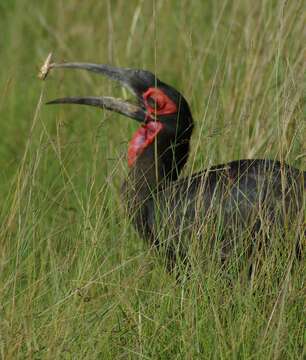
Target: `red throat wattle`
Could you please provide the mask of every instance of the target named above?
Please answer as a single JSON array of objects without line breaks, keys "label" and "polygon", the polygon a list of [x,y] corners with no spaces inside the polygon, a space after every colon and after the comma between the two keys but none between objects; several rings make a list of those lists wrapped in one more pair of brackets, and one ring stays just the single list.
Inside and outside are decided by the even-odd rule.
[{"label": "red throat wattle", "polygon": [[158,133],[162,130],[163,126],[161,122],[155,121],[150,121],[139,128],[134,134],[129,144],[128,151],[128,165],[129,167],[133,166],[139,156],[154,140]]}]

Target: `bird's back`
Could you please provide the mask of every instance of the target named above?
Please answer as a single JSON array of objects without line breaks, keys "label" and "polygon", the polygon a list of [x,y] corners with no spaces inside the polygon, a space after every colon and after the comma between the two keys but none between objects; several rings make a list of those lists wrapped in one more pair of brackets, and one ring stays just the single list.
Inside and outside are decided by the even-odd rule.
[{"label": "bird's back", "polygon": [[258,160],[240,160],[213,167],[170,184],[160,191],[146,203],[146,218],[148,235],[155,244],[165,243],[173,248],[180,242],[186,244],[192,238],[200,238],[209,231],[212,238],[218,237],[223,238],[223,252],[227,253],[234,238],[244,233],[253,235],[263,228],[267,229],[274,225],[283,227],[297,220],[299,213],[302,218],[305,205],[305,173],[277,161],[256,159]]}]

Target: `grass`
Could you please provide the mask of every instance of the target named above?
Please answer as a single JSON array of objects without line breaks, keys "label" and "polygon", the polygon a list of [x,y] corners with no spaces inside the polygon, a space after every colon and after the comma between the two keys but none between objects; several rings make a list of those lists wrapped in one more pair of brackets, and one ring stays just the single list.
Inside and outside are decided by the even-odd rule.
[{"label": "grass", "polygon": [[[56,60],[87,61],[150,69],[166,82],[178,88],[190,102],[196,124],[190,161],[184,171],[185,175],[211,165],[239,158],[262,157],[285,159],[288,163],[305,170],[305,117],[303,113],[304,59],[305,46],[303,37],[303,1],[179,1],[88,1],[77,4],[72,1],[36,2],[32,0],[2,0],[0,6],[1,21],[0,128],[2,139],[0,146],[1,183],[0,275],[0,355],[4,359],[302,359],[305,355],[305,270],[302,263],[292,266],[286,255],[275,251],[263,265],[263,270],[251,281],[235,281],[231,286],[214,261],[206,260],[206,272],[196,271],[190,279],[177,284],[174,277],[165,272],[161,262],[138,237],[122,210],[119,194],[120,185],[127,171],[125,155],[127,142],[137,125],[128,119],[98,110],[74,107],[44,107],[44,101],[63,95],[122,95],[121,90],[103,78],[73,71],[55,72],[43,84],[37,78],[38,69],[49,52],[54,51]],[[241,276],[233,271],[233,278]]]}]

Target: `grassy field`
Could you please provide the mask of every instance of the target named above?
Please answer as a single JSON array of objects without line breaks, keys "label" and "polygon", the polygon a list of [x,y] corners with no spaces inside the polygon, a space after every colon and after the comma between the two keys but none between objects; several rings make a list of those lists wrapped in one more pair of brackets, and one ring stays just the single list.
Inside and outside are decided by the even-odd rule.
[{"label": "grassy field", "polygon": [[263,157],[285,159],[288,163],[305,170],[305,117],[303,103],[305,40],[302,36],[304,24],[303,1],[243,0],[178,1],[90,0],[79,2],[64,0],[39,2],[34,0],[1,0],[0,5],[0,133],[0,176],[1,225],[0,232],[0,353],[2,359],[302,359],[305,355],[305,270],[302,263],[292,265],[285,254],[274,252],[253,280],[242,280],[233,270],[231,284],[208,254],[203,254],[207,271],[195,271],[189,279],[177,284],[173,275],[166,273],[161,262],[140,239],[123,213],[120,198],[120,184],[127,171],[126,158],[127,143],[138,124],[118,115],[84,107],[46,107],[43,102],[60,96],[77,95],[125,95],[120,88],[101,77],[70,70],[53,72],[44,83],[37,79],[38,70],[48,53],[53,50],[55,60],[98,62],[152,70],[166,82],[178,88],[190,102],[196,124],[190,161],[184,171],[185,175],[212,165],[239,158]]}]

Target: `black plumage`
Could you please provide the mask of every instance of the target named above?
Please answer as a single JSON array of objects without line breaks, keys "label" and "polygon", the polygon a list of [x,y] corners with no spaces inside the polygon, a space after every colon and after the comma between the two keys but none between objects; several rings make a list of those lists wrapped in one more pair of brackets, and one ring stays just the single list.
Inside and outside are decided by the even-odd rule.
[{"label": "black plumage", "polygon": [[[179,257],[185,259],[188,253],[189,242],[196,237],[201,242],[203,231],[211,231],[211,241],[219,241],[220,258],[225,261],[237,243],[237,239],[248,239],[248,243],[242,242],[242,251],[251,252],[259,233],[264,231],[268,237],[269,229],[276,226],[285,232],[288,226],[295,224],[302,235],[305,227],[303,210],[305,206],[306,173],[279,161],[266,159],[254,159],[238,160],[212,167],[203,171],[184,178],[178,178],[188,158],[190,143],[193,127],[193,120],[188,103],[178,91],[162,82],[150,72],[139,70],[117,68],[105,65],[74,63],[65,64],[53,64],[52,68],[78,68],[103,74],[121,83],[134,93],[137,99],[137,104],[132,104],[123,100],[106,97],[94,98],[69,98],[57,99],[49,103],[71,103],[97,106],[121,113],[142,123],[141,127],[136,132],[129,146],[129,174],[122,187],[122,196],[135,227],[141,236],[156,247],[164,249],[169,259],[168,265],[171,269]],[[299,249],[304,238],[299,237]]]}]

